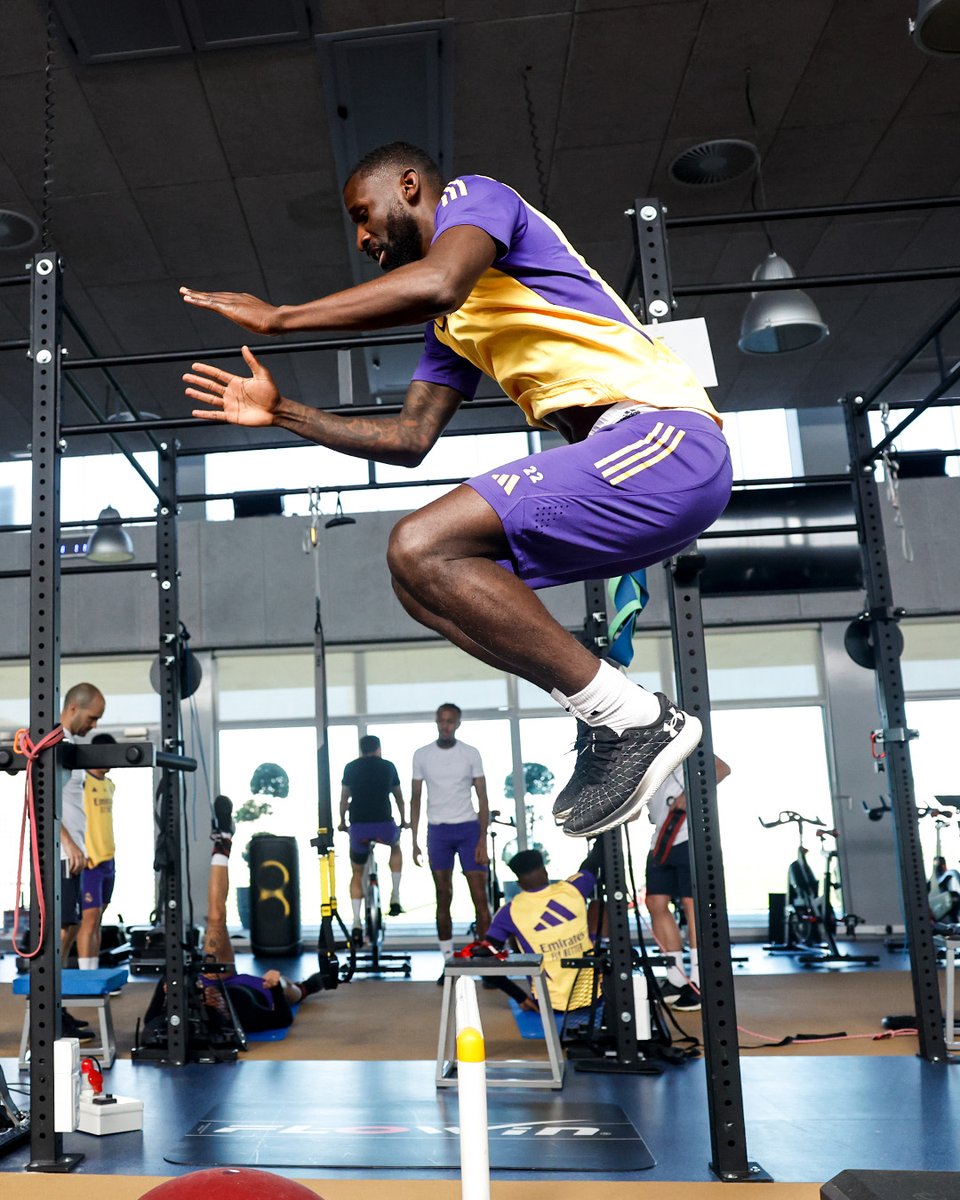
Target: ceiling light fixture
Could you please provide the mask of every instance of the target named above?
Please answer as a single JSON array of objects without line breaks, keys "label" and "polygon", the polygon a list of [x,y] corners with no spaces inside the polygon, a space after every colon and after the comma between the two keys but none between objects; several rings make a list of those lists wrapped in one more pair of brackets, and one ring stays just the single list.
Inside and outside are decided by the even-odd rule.
[{"label": "ceiling light fixture", "polygon": [[[793,351],[815,344],[827,337],[829,330],[813,301],[800,289],[777,290],[754,292],[743,316],[738,346],[745,353],[758,355]],[[784,258],[772,250],[753,272],[752,279],[756,281],[795,278],[795,272]]]},{"label": "ceiling light fixture", "polygon": [[914,42],[924,53],[941,57],[953,57],[960,54],[960,0],[918,0],[917,19],[908,21],[908,26]]},{"label": "ceiling light fixture", "polygon": [[114,564],[132,561],[135,556],[133,545],[129,535],[123,527],[119,512],[109,505],[100,512],[97,521],[97,528],[90,539],[86,557],[96,563]]}]

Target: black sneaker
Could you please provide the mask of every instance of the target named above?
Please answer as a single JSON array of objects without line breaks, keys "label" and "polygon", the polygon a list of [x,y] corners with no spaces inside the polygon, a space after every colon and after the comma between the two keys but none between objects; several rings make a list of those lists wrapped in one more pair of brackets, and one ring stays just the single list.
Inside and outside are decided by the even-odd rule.
[{"label": "black sneaker", "polygon": [[404,910],[398,901],[391,901],[389,907],[387,916],[394,917],[404,914]]},{"label": "black sneaker", "polygon": [[354,947],[359,948],[363,946],[363,932],[361,926],[354,926],[351,933],[351,943]]},{"label": "black sneaker", "polygon": [[297,984],[301,991],[303,999],[307,996],[316,994],[325,989],[325,983],[323,975],[318,971]]},{"label": "black sneaker", "polygon": [[564,825],[564,832],[573,837],[594,837],[623,823],[638,813],[671,772],[685,760],[698,744],[702,735],[702,726],[698,719],[685,713],[657,692],[661,707],[660,717],[650,725],[631,728],[618,735],[606,726],[592,729],[592,750],[583,787],[571,813]]},{"label": "black sneaker", "polygon": [[663,980],[659,982],[658,987],[659,996],[662,1002],[671,1007],[681,995],[684,989],[666,979]]},{"label": "black sneaker", "polygon": [[90,1026],[90,1022],[82,1019],[77,1018],[65,1008],[62,1008],[62,1017],[64,1021],[72,1024],[73,1026],[83,1028]]},{"label": "black sneaker", "polygon": [[226,837],[232,837],[235,830],[235,824],[232,817],[233,808],[231,799],[224,795],[218,795],[214,801],[214,816],[211,823],[212,827],[211,837],[216,840]]},{"label": "black sneaker", "polygon": [[585,781],[592,757],[592,728],[577,717],[577,734],[573,748],[578,755],[571,778],[556,797],[553,807],[553,816],[557,824],[563,824],[571,813]]},{"label": "black sneaker", "polygon": [[93,1030],[84,1022],[79,1022],[64,1010],[62,1014],[62,1036],[75,1038],[82,1042],[94,1041],[96,1036]]},{"label": "black sneaker", "polygon": [[701,1007],[701,1000],[699,991],[690,984],[685,984],[673,1001],[667,1001],[668,1005],[676,1011],[683,1012],[699,1011]]}]

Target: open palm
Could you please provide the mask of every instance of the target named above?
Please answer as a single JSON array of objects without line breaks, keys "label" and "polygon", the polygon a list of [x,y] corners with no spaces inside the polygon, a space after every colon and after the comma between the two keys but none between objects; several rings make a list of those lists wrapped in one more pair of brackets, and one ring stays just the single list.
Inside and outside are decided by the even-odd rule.
[{"label": "open palm", "polygon": [[239,376],[209,364],[192,363],[194,373],[185,374],[182,379],[189,385],[185,390],[186,396],[212,406],[208,409],[194,409],[192,415],[196,418],[251,427],[270,426],[281,396],[270,372],[256,358],[247,346],[243,346],[242,354],[252,373],[249,377]]}]

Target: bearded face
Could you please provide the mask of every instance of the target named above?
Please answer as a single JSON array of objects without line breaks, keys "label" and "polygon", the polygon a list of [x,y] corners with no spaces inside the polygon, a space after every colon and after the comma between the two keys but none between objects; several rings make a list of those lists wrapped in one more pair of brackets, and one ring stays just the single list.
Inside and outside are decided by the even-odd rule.
[{"label": "bearded face", "polygon": [[389,271],[419,260],[422,256],[420,231],[413,217],[400,202],[396,201],[387,214],[385,224],[386,236],[381,245],[380,265],[382,270]]}]

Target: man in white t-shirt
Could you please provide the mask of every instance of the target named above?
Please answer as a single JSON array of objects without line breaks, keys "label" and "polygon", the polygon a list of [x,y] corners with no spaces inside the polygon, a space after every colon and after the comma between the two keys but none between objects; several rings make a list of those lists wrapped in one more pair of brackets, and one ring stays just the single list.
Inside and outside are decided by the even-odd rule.
[{"label": "man in white t-shirt", "polygon": [[[689,850],[689,831],[686,816],[683,769],[678,766],[649,800],[648,815],[655,828],[646,867],[646,902],[654,935],[664,957],[672,959],[661,994],[667,1004],[679,1011],[698,1011],[700,1007],[698,955]],[[691,958],[690,978],[684,974],[680,931],[669,906],[678,897],[685,913]],[[722,782],[730,773],[730,767],[715,755],[717,782]]]},{"label": "man in white t-shirt", "polygon": [[[411,797],[411,818],[414,863],[420,865],[422,852],[418,842],[422,787],[426,783],[427,835],[427,858],[434,877],[437,900],[436,918],[439,944],[445,960],[453,955],[453,937],[451,915],[454,863],[458,855],[469,886],[476,914],[476,937],[482,939],[490,922],[486,890],[489,857],[487,851],[488,801],[481,757],[477,749],[455,739],[463,715],[457,704],[440,705],[436,714],[438,739],[414,752]],[[473,806],[473,791],[477,796],[479,812]]]}]

